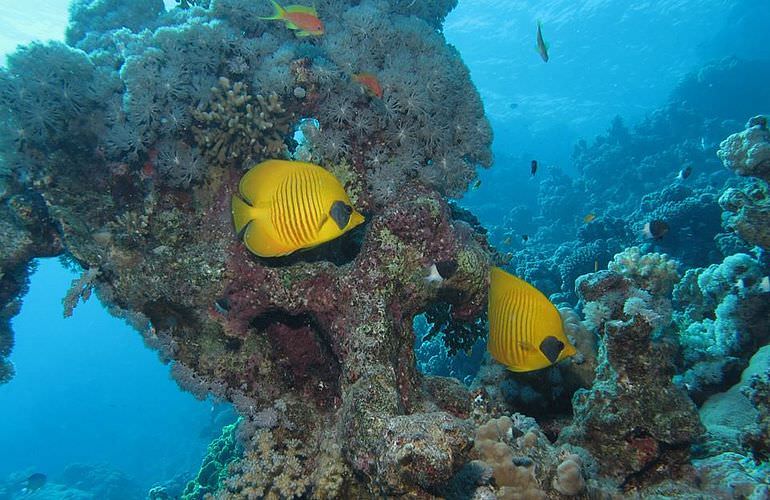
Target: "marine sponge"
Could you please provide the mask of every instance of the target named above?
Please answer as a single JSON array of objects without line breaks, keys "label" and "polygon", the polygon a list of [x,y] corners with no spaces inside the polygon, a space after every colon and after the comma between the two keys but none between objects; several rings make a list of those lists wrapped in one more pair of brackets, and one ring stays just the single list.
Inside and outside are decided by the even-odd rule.
[{"label": "marine sponge", "polygon": [[266,156],[283,156],[286,151],[284,140],[290,129],[291,114],[285,110],[279,96],[274,93],[267,96],[250,94],[244,82],[232,82],[224,77],[220,77],[218,86],[211,88],[212,100],[201,109],[197,109],[192,113],[197,123],[192,128],[197,143],[208,163],[212,165],[221,165],[234,164],[246,168],[257,162]]}]

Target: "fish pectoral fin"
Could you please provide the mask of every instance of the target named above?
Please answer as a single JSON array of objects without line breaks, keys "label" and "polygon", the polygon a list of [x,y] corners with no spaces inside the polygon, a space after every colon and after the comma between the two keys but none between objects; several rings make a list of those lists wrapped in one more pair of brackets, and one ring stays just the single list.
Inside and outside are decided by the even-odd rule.
[{"label": "fish pectoral fin", "polygon": [[317,226],[317,230],[319,233],[321,229],[328,219],[329,219],[329,215],[328,214],[324,214],[324,215],[319,222]]},{"label": "fish pectoral fin", "polygon": [[302,30],[304,31],[298,31],[294,34],[299,37],[308,37],[313,35],[312,33]]}]

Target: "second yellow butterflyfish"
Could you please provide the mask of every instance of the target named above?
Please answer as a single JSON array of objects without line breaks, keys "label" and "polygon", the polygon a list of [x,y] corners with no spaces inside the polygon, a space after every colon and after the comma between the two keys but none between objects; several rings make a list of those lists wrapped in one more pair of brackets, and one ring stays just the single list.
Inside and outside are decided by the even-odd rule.
[{"label": "second yellow butterflyfish", "polygon": [[544,368],[575,354],[576,350],[567,338],[559,312],[543,293],[525,281],[512,275],[497,267],[493,267],[490,272],[490,280],[488,314],[489,328],[488,349],[493,358],[507,367],[510,371],[521,372],[531,371]]},{"label": "second yellow butterflyfish", "polygon": [[231,210],[236,231],[240,234],[247,248],[253,253],[262,257],[274,257],[287,255],[301,249],[311,248],[334,239],[349,231],[364,222],[364,218],[353,206],[344,188],[334,175],[320,166],[311,163],[281,160],[267,160],[251,168],[240,180],[238,193],[232,197]]}]

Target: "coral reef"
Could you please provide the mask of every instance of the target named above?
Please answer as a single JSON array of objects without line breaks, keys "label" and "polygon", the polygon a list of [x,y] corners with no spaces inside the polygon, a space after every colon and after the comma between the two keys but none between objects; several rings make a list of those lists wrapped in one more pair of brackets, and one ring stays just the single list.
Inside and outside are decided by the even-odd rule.
[{"label": "coral reef", "polygon": [[675,379],[677,383],[686,388],[696,402],[701,402],[711,394],[722,391],[736,382],[751,356],[769,339],[770,297],[760,284],[764,274],[762,265],[757,259],[745,254],[736,254],[725,258],[722,263],[703,268],[690,269],[676,286],[673,295],[675,306],[674,319],[677,325],[683,358],[681,372]]},{"label": "coral reef", "polygon": [[[7,320],[16,313],[32,258],[59,254],[85,271],[66,301],[70,307],[93,291],[109,310],[126,318],[172,367],[180,384],[202,397],[208,393],[233,402],[243,418],[244,455],[222,472],[223,458],[206,462],[190,494],[313,496],[421,495],[438,490],[466,460],[473,429],[466,420],[468,393],[462,386],[422,377],[415,368],[413,319],[441,303],[445,325],[477,325],[467,336],[477,338],[486,298],[486,275],[492,252],[480,227],[446,200],[466,190],[478,167],[491,164],[491,131],[465,65],[437,28],[455,2],[323,1],[316,6],[327,27],[324,37],[300,40],[280,23],[259,19],[269,13],[270,3],[229,0],[186,2],[166,13],[153,1],[130,3],[101,0],[74,4],[67,44],[34,44],[20,48],[0,71],[0,136],[3,225],[2,282],[3,326],[0,347],[3,381],[11,375],[5,360],[13,342]],[[261,259],[249,254],[233,232],[229,204],[242,170],[270,156],[304,156],[334,172],[368,220],[366,225],[320,248],[278,259]],[[383,87],[382,99],[366,94],[350,75],[371,72]],[[426,271],[436,264],[446,273],[439,283],[425,281]]]},{"label": "coral reef", "polygon": [[242,451],[236,438],[237,421],[236,423],[222,427],[221,435],[209,444],[207,452],[197,476],[187,484],[181,497],[185,500],[202,498],[206,493],[213,493],[219,490],[228,473],[227,469],[230,464],[239,458]]},{"label": "coral reef", "polygon": [[695,406],[684,391],[672,384],[674,346],[661,334],[670,322],[670,294],[677,277],[676,265],[664,255],[654,254],[642,255],[636,247],[616,256],[608,271],[602,271],[581,277],[576,284],[579,297],[587,304],[595,303],[605,313],[591,320],[600,335],[598,366],[592,387],[587,390],[578,390],[573,398],[574,419],[559,437],[560,442],[570,442],[584,447],[596,457],[604,474],[617,480],[624,485],[637,487],[656,481],[655,475],[675,476],[687,465],[688,447],[704,432]]},{"label": "coral reef", "polygon": [[[722,208],[743,214],[730,217],[735,223],[752,227],[755,234],[766,226],[766,189],[731,186],[737,189],[732,198],[719,198],[729,177],[715,154],[722,139],[735,131],[746,118],[745,109],[768,106],[768,92],[759,84],[747,83],[746,75],[767,74],[766,68],[756,62],[728,59],[711,64],[687,76],[665,106],[651,113],[637,125],[629,126],[618,116],[604,133],[592,141],[581,141],[574,147],[573,162],[578,174],[573,177],[560,167],[543,166],[535,178],[536,199],[528,204],[511,207],[509,214],[501,220],[497,206],[488,219],[493,244],[502,251],[509,252],[516,274],[532,283],[557,301],[575,302],[574,281],[578,276],[604,267],[613,255],[630,246],[639,246],[644,252],[667,252],[688,267],[704,267],[734,253],[749,250],[728,232],[713,238],[720,230]],[[643,234],[643,225],[653,220],[661,220],[669,226],[669,232],[660,240],[649,240]],[[721,89],[728,95],[736,95],[735,81],[752,88],[751,98],[726,100],[714,97],[715,89]],[[736,147],[733,162],[741,162],[750,148],[745,134],[729,143],[731,152]],[[755,131],[752,136],[754,165],[762,162],[761,132]],[[678,173],[689,166],[692,174],[686,178],[679,178]],[[525,164],[527,158],[514,158],[507,161]],[[588,223],[582,219],[589,213],[596,217]],[[750,242],[753,246],[761,235],[753,234]],[[509,178],[515,178],[516,173],[507,172]]]},{"label": "coral reef", "polygon": [[767,117],[757,116],[750,119],[744,131],[731,135],[720,144],[718,155],[726,167],[741,176],[754,178],[738,187],[730,188],[724,191],[719,200],[720,206],[727,212],[724,224],[727,229],[735,232],[744,240],[752,245],[758,245],[766,251],[770,250],[770,186],[770,132],[767,125]]},{"label": "coral reef", "polygon": [[770,356],[766,356],[759,373],[753,374],[741,390],[743,394],[756,411],[756,420],[754,428],[746,431],[743,437],[743,442],[750,448],[756,462],[764,461],[769,464],[770,456]]}]

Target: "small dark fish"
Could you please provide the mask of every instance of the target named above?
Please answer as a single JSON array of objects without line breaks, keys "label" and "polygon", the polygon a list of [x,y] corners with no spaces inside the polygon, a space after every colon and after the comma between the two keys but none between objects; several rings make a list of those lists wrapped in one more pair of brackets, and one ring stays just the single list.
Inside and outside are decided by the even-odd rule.
[{"label": "small dark fish", "polygon": [[478,189],[481,185],[481,181],[482,180],[478,179],[473,183],[472,188],[473,189]]},{"label": "small dark fish", "polygon": [[527,242],[529,238],[530,237],[526,234],[523,234],[522,237],[523,242]]},{"label": "small dark fish", "polygon": [[663,238],[667,234],[669,230],[669,225],[665,222],[661,220],[653,220],[645,224],[643,231],[645,237],[649,239],[659,240]]},{"label": "small dark fish", "polygon": [[45,484],[47,480],[47,475],[40,473],[34,473],[27,478],[25,486],[23,491],[28,492],[33,492],[38,490],[42,488]]},{"label": "small dark fish", "polygon": [[682,169],[681,169],[677,176],[677,179],[681,181],[686,179],[691,175],[692,171],[692,166],[689,165]]},{"label": "small dark fish", "polygon": [[457,270],[458,266],[457,262],[453,260],[447,260],[441,261],[435,263],[436,268],[439,273],[446,279],[450,278],[454,275]]},{"label": "small dark fish", "polygon": [[518,104],[516,103],[511,103],[509,106],[510,109],[514,110],[518,108]]},{"label": "small dark fish", "polygon": [[548,49],[548,44],[544,41],[542,33],[542,22],[538,20],[537,23],[537,50],[544,62],[548,62],[549,58]]},{"label": "small dark fish", "polygon": [[538,168],[538,164],[537,160],[532,160],[531,163],[531,176],[534,176],[536,173]]}]

